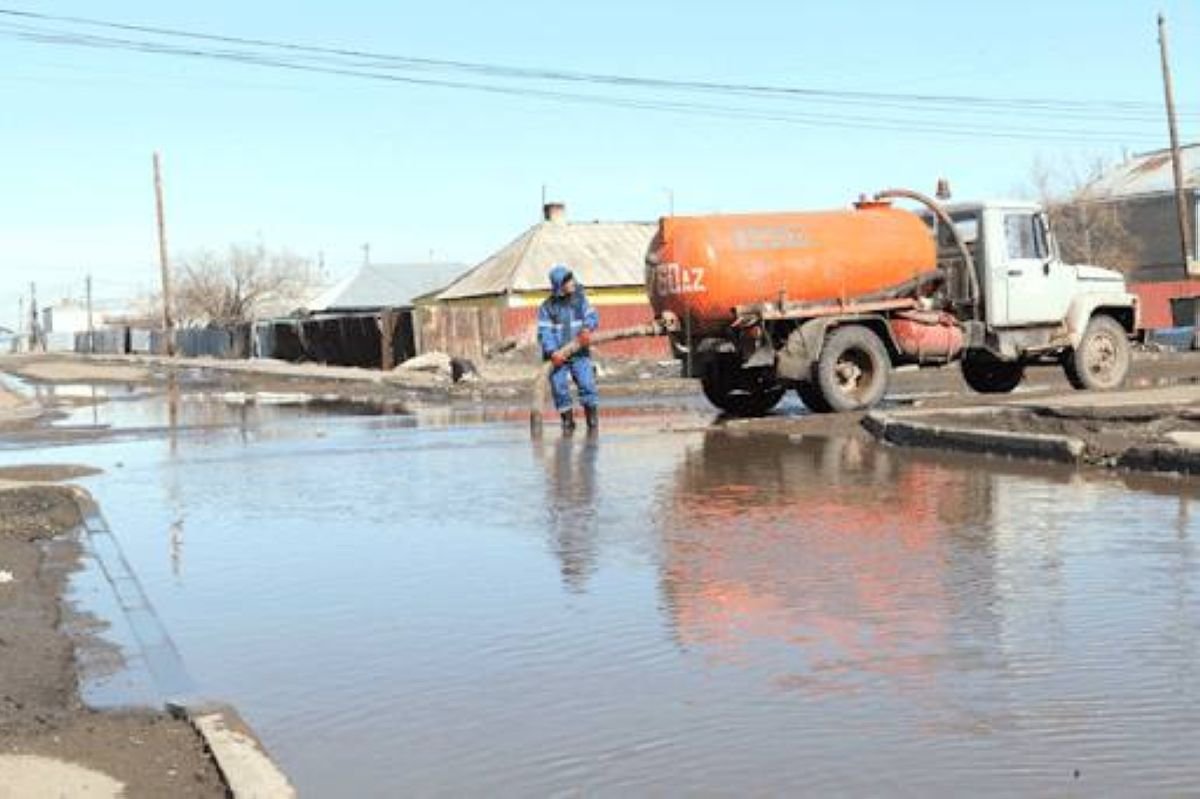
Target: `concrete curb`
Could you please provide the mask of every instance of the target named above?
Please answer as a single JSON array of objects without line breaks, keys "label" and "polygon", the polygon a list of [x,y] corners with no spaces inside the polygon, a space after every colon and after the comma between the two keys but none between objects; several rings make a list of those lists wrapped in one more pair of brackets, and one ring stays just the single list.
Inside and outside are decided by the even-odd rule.
[{"label": "concrete curb", "polygon": [[200,703],[196,704],[168,703],[167,709],[171,714],[188,722],[203,740],[234,799],[294,799],[297,795],[296,790],[266,752],[265,748],[249,726],[231,706],[218,703]]},{"label": "concrete curb", "polygon": [[[195,687],[175,646],[146,596],[97,504],[88,491],[76,484],[67,487],[80,509],[83,533],[87,538],[91,556],[95,558],[113,589],[141,650],[141,656],[159,689],[168,696],[193,693]],[[195,700],[166,701],[165,708],[172,716],[186,720],[201,738],[233,799],[295,799],[296,790],[272,760],[258,738],[233,707],[227,704]]]},{"label": "concrete curb", "polygon": [[1200,474],[1200,451],[1190,448],[1166,446],[1134,447],[1121,454],[1116,463],[1118,468],[1147,472],[1170,472],[1189,475]]},{"label": "concrete curb", "polygon": [[[873,412],[864,417],[863,426],[876,437],[895,445],[939,449],[1077,464],[1082,461],[1086,446],[1082,440],[1074,437],[1031,433],[1020,433],[932,424],[909,418],[899,418],[894,414]],[[980,415],[978,410],[973,409],[968,415]]]}]

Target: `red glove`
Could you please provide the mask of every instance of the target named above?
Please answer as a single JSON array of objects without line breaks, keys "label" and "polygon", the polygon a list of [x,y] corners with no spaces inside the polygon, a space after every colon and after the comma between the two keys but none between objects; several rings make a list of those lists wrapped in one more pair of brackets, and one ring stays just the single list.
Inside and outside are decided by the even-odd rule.
[{"label": "red glove", "polygon": [[566,357],[559,352],[555,351],[550,358],[551,362],[555,368],[561,368],[566,362]]},{"label": "red glove", "polygon": [[581,349],[588,348],[591,343],[591,331],[587,329],[583,329],[577,336],[576,341]]}]

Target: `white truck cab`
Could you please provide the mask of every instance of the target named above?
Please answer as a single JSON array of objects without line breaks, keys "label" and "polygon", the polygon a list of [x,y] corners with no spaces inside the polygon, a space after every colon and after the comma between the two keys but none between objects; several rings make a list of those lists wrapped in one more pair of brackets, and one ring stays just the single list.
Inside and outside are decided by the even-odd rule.
[{"label": "white truck cab", "polygon": [[[1123,382],[1130,360],[1128,341],[1138,327],[1137,297],[1129,292],[1122,273],[1092,265],[1074,265],[1063,262],[1047,214],[1039,203],[1011,200],[943,205],[958,235],[974,260],[981,302],[981,322],[968,344],[968,354],[963,364],[968,383],[982,391],[1004,391],[1016,386],[1027,363],[1059,359],[1073,384],[1081,388],[1113,388]],[[934,224],[941,254],[957,246],[950,232]]]}]

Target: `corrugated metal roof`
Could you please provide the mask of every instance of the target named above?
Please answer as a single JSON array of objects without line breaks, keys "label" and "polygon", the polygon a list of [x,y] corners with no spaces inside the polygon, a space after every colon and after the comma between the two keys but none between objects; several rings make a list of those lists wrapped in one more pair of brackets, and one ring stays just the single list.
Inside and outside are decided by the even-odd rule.
[{"label": "corrugated metal roof", "polygon": [[358,272],[334,285],[313,300],[309,306],[311,310],[340,310],[410,306],[415,298],[444,287],[463,271],[466,265],[459,263],[406,263],[402,264],[371,264],[363,266]]},{"label": "corrugated metal roof", "polygon": [[[1174,191],[1174,182],[1170,150],[1160,150],[1134,156],[1123,163],[1108,170],[1086,187],[1085,194],[1091,198],[1100,199],[1128,197]],[[1200,188],[1200,143],[1181,147],[1182,170],[1185,187],[1192,189]]]},{"label": "corrugated metal roof", "polygon": [[639,286],[643,284],[645,256],[657,226],[651,223],[548,222],[537,224],[454,282],[438,295],[439,300],[461,299],[515,292],[545,290],[548,285],[547,271],[557,263],[567,264],[586,287]]}]

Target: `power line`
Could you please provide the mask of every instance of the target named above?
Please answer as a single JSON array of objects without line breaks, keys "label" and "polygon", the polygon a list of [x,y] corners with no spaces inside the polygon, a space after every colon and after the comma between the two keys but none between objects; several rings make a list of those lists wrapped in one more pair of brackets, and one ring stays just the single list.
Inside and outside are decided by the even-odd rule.
[{"label": "power line", "polygon": [[235,36],[89,18],[0,8],[0,15],[155,35],[318,55],[367,59],[379,63],[362,65],[376,67],[387,64],[409,68],[455,70],[496,77],[595,83],[628,87],[687,90],[739,94],[756,94],[878,103],[895,102],[947,104],[957,107],[968,105],[1003,109],[1026,108],[1101,110],[1138,110],[1150,114],[1159,112],[1157,103],[1125,100],[1071,100],[1054,98],[988,97],[973,95],[941,95],[925,93],[894,93],[822,89],[806,87],[685,80],[524,67],[457,60],[409,56],[356,49],[305,44],[278,40]]},{"label": "power line", "polygon": [[1126,142],[1132,139],[1149,138],[1148,134],[1135,131],[1059,128],[1022,129],[943,122],[931,123],[889,117],[820,113],[802,113],[775,109],[599,95],[431,78],[421,78],[357,69],[297,63],[250,53],[196,49],[158,43],[89,35],[61,34],[21,31],[19,37],[42,43],[184,56],[311,73],[360,78],[419,86],[473,91],[507,96],[526,97],[562,102],[591,104],[637,110],[662,111],[729,119],[779,122],[819,128],[830,127],[939,135],[962,135],[997,139]]},{"label": "power line", "polygon": [[[959,97],[947,95],[888,94],[671,80],[519,68],[478,63],[419,58],[179,30],[0,8],[0,16],[78,25],[233,45],[235,49],[177,45],[153,40],[100,35],[19,23],[0,23],[4,35],[41,44],[108,49],[226,61],[255,66],[403,84],[565,102],[733,119],[778,122],[805,126],[1002,139],[1093,142],[1157,141],[1157,135],[1145,131],[1100,129],[1096,127],[1013,127],[970,118],[972,114],[1013,114],[1019,104],[1030,104],[1025,116],[1051,114],[1061,125],[1097,117],[1108,121],[1138,122],[1143,119],[1131,111],[1145,104],[1122,101],[1066,101],[1046,99]],[[619,96],[407,74],[397,74],[401,67],[426,73],[441,68],[492,79],[582,82],[647,89],[732,94],[751,101],[808,98],[808,104],[842,102],[924,113],[923,119],[797,110],[775,106],[736,106],[652,97]],[[955,112],[953,120],[928,119],[929,112]],[[266,54],[246,47],[289,53],[292,57]]]}]

